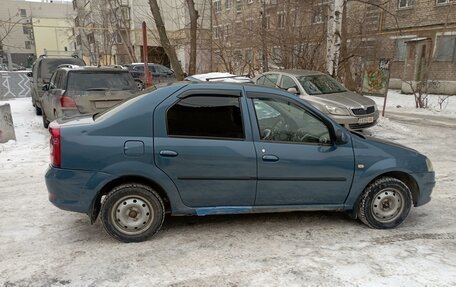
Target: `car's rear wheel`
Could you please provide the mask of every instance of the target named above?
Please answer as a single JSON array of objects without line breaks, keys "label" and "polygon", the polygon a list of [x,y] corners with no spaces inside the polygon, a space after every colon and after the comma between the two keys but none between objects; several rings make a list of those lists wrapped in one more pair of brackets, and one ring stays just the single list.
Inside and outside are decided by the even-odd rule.
[{"label": "car's rear wheel", "polygon": [[49,125],[50,122],[49,121],[47,118],[45,113],[43,111],[42,115],[43,127],[47,129]]},{"label": "car's rear wheel", "polygon": [[367,187],[361,197],[359,205],[358,216],[361,221],[372,228],[383,229],[393,228],[399,225],[405,220],[409,213],[412,205],[412,196],[410,191],[406,184],[396,178],[384,177],[376,180]]},{"label": "car's rear wheel", "polygon": [[111,237],[123,242],[140,242],[146,240],[154,235],[160,228],[163,222],[165,215],[165,210],[163,202],[159,195],[149,187],[141,184],[127,184],[114,188],[106,197],[101,208],[101,218],[104,229]]},{"label": "car's rear wheel", "polygon": [[42,115],[42,111],[40,107],[37,107],[39,106],[35,104],[34,108],[35,106],[35,111],[36,115]]}]

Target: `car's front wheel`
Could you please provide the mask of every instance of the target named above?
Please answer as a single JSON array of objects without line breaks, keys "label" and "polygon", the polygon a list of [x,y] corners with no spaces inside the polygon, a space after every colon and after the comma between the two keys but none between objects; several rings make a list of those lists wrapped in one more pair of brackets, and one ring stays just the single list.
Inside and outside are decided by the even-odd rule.
[{"label": "car's front wheel", "polygon": [[159,195],[149,187],[141,184],[127,184],[114,188],[106,197],[101,208],[101,218],[104,229],[111,237],[123,242],[140,242],[146,240],[154,235],[160,228],[163,222],[165,215],[165,210],[163,202]]},{"label": "car's front wheel", "polygon": [[395,178],[387,177],[382,177],[371,183],[364,191],[360,200],[358,212],[359,219],[364,223],[372,228],[383,229],[393,228],[399,225],[405,220],[409,213],[412,205],[412,196],[410,190],[405,183]]}]

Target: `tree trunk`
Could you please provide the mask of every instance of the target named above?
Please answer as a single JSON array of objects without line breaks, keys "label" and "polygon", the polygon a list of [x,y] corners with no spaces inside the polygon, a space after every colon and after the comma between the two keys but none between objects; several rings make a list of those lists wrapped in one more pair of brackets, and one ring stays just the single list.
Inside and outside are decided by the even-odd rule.
[{"label": "tree trunk", "polygon": [[149,4],[159,36],[161,44],[170,60],[172,67],[175,71],[177,80],[181,81],[184,77],[183,71],[181,66],[178,60],[176,52],[173,46],[171,45],[167,35],[164,23],[161,16],[160,10],[158,5],[157,0],[149,0]]},{"label": "tree trunk", "polygon": [[190,57],[188,74],[193,76],[196,72],[196,62],[197,40],[197,20],[199,16],[197,10],[195,10],[195,5],[193,0],[187,0],[188,9],[189,13],[190,21]]}]

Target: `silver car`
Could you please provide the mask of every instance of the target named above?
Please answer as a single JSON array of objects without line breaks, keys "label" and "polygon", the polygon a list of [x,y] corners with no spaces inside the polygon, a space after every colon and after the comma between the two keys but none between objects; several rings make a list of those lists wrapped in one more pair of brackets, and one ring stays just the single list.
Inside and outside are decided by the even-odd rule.
[{"label": "silver car", "polygon": [[375,102],[371,99],[349,91],[338,82],[330,76],[321,72],[305,70],[282,70],[263,73],[254,79],[254,84],[280,88],[297,95],[301,98],[307,100],[314,106],[323,112],[328,114],[340,124],[348,128],[358,130],[374,126],[377,122],[379,116],[379,112]]}]

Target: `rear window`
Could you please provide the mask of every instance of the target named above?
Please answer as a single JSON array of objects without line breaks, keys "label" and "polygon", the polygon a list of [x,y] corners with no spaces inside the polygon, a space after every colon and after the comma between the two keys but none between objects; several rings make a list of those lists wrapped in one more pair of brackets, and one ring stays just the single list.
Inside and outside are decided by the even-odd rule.
[{"label": "rear window", "polygon": [[102,91],[109,90],[113,91],[126,90],[136,90],[136,86],[128,72],[121,73],[117,72],[74,72],[70,73],[69,72],[68,85],[67,89],[73,91]]},{"label": "rear window", "polygon": [[47,58],[49,59],[43,59],[41,63],[41,78],[49,80],[52,74],[56,70],[59,65],[68,64],[74,65],[85,66],[85,64],[83,60],[79,58],[59,58],[53,59]]}]

